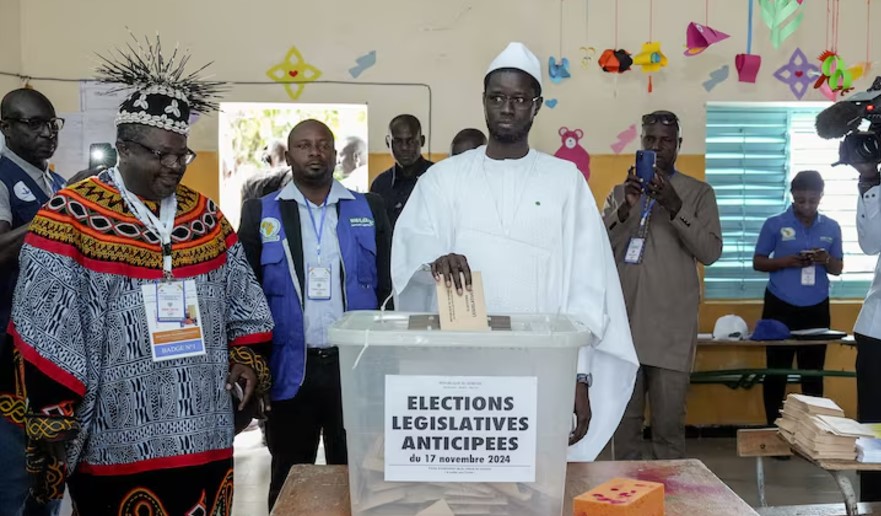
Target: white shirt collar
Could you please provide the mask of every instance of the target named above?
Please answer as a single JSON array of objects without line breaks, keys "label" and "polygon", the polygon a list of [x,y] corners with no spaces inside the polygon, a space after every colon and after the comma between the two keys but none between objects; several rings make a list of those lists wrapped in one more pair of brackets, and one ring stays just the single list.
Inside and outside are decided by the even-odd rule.
[{"label": "white shirt collar", "polygon": [[[355,198],[352,192],[347,189],[340,183],[334,179],[327,200],[327,204],[330,205],[334,204],[341,200],[354,200]],[[290,181],[279,193],[276,198],[278,200],[293,200],[305,206],[305,200],[304,196],[297,187],[294,181]]]}]

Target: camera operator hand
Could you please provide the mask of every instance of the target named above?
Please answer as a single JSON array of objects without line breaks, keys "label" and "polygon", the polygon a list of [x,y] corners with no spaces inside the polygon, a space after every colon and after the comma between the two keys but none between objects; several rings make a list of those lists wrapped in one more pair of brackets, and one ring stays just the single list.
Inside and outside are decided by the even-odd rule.
[{"label": "camera operator hand", "polygon": [[878,163],[870,162],[863,162],[859,163],[852,163],[852,165],[860,174],[858,187],[861,195],[866,193],[870,189],[875,186],[881,184],[881,174],[879,174]]}]

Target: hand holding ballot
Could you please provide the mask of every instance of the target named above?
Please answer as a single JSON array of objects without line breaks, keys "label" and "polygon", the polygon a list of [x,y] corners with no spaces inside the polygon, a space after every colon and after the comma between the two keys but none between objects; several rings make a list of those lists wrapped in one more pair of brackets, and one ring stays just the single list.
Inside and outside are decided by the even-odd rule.
[{"label": "hand holding ballot", "polygon": [[457,292],[460,296],[463,294],[463,287],[470,291],[472,284],[471,270],[466,257],[455,253],[451,253],[440,257],[431,264],[431,270],[435,280],[439,282],[443,277],[448,288],[455,284]]}]

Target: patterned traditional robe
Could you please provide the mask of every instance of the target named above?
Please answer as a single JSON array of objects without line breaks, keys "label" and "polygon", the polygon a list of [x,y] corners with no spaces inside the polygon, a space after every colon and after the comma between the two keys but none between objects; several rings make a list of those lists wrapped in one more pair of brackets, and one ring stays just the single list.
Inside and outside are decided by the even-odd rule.
[{"label": "patterned traditional robe", "polygon": [[[66,446],[70,491],[78,514],[227,515],[231,511],[232,487],[233,400],[224,386],[232,361],[252,365],[261,377],[261,389],[268,389],[268,370],[262,356],[273,325],[266,301],[233,231],[212,200],[182,185],[177,188],[178,205],[172,240],[174,278],[196,281],[206,355],[158,362],[152,360],[141,286],[162,278],[162,254],[158,237],[129,212],[108,172],[60,191],[35,217],[21,253],[21,275],[16,288],[10,332],[23,359],[22,368],[30,404],[26,427],[34,443],[76,435]],[[40,461],[40,454],[33,453],[32,471],[43,469],[43,480],[58,481],[62,476],[55,465]],[[159,204],[144,201],[157,214]]]}]

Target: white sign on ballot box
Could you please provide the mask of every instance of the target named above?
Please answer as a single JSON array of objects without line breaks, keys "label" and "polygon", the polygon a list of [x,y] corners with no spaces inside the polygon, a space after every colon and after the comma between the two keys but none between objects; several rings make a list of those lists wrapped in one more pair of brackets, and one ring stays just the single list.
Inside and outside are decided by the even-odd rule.
[{"label": "white sign on ballot box", "polygon": [[408,376],[387,374],[385,381],[385,480],[398,482],[535,482],[537,407],[537,377]]}]

